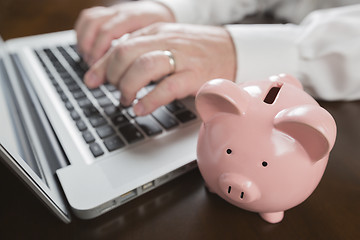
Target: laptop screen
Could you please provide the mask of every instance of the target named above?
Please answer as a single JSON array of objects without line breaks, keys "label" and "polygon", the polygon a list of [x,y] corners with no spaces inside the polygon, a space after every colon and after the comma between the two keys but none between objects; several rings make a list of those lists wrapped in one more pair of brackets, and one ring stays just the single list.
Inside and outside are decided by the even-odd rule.
[{"label": "laptop screen", "polygon": [[18,153],[20,156],[29,166],[36,174],[38,177],[43,178],[39,167],[35,157],[31,149],[31,145],[28,139],[25,134],[26,130],[22,123],[20,116],[18,112],[18,108],[13,100],[14,100],[14,93],[9,85],[9,82],[7,81],[8,77],[5,70],[3,59],[0,59],[1,86],[2,89],[6,89],[8,91],[3,91],[4,95],[0,97],[5,98],[0,101],[2,105],[6,102],[6,106],[1,106],[2,110],[0,114],[1,124],[0,128],[1,130],[1,134],[0,138],[2,144],[6,145],[6,147],[9,151]]},{"label": "laptop screen", "polygon": [[[63,221],[69,222],[69,214],[59,186],[56,178],[55,171],[59,166],[55,163],[46,163],[46,167],[43,166],[46,160],[56,158],[55,154],[50,151],[35,151],[43,144],[40,139],[44,137],[44,130],[40,129],[41,123],[36,115],[36,110],[29,94],[23,91],[28,87],[24,87],[15,71],[8,71],[9,67],[13,66],[9,57],[5,51],[4,44],[0,38],[0,135],[0,158],[5,161],[26,184],[43,200],[45,204],[51,208],[56,215],[60,216]],[[49,143],[48,138],[43,140]],[[37,139],[32,138],[36,135]]]}]

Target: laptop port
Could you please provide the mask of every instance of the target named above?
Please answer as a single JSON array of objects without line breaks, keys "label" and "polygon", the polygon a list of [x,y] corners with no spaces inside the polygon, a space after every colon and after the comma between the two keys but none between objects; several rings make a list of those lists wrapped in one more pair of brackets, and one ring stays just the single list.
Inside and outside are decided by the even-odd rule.
[{"label": "laptop port", "polygon": [[132,190],[126,193],[121,195],[120,197],[120,201],[122,202],[127,201],[131,199],[137,195],[137,192],[135,188],[134,190]]},{"label": "laptop port", "polygon": [[142,191],[146,191],[154,187],[155,186],[154,181],[150,181],[152,182],[149,182],[143,185],[142,187]]}]

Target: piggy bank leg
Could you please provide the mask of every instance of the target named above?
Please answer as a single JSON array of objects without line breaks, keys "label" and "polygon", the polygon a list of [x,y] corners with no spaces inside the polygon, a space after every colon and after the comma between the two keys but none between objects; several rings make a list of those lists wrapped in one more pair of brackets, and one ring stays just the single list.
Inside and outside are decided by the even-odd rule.
[{"label": "piggy bank leg", "polygon": [[266,221],[270,223],[278,223],[282,220],[284,216],[284,212],[282,210],[281,212],[265,213],[259,213],[262,218]]}]

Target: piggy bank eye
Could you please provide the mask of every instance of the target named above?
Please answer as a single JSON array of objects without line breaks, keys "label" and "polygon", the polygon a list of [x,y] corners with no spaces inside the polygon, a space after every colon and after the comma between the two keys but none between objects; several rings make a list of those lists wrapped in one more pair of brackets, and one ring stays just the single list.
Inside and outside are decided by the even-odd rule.
[{"label": "piggy bank eye", "polygon": [[226,153],[230,155],[232,152],[232,150],[231,149],[227,149],[226,152]]},{"label": "piggy bank eye", "polygon": [[263,161],[262,164],[263,167],[267,167],[268,165],[269,164],[265,161]]}]

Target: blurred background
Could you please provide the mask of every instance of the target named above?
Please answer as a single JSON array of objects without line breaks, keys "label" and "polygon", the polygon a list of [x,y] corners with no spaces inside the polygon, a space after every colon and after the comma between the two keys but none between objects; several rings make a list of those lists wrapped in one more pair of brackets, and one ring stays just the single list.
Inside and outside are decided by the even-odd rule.
[{"label": "blurred background", "polygon": [[[0,0],[0,33],[3,39],[6,40],[12,38],[38,34],[72,29],[78,15],[73,13],[79,13],[82,9],[94,6],[108,6],[121,1],[119,0],[52,0],[50,5],[48,0]],[[45,23],[44,18],[48,20]]]}]

